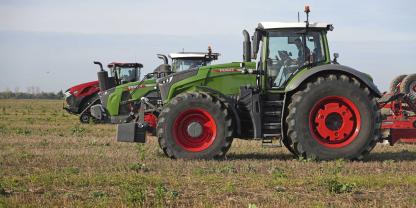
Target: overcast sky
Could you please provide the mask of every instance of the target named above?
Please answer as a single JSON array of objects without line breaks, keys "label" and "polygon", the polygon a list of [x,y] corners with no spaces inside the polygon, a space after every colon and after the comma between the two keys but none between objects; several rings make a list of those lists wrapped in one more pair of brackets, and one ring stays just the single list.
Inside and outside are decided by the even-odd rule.
[{"label": "overcast sky", "polygon": [[353,0],[337,1],[330,0],[308,1],[283,0],[251,1],[241,0],[235,1],[213,0],[208,1],[188,0],[165,1],[157,0],[148,1],[138,0],[111,1],[107,0],[75,0],[67,1],[45,0],[0,0],[0,90],[10,89],[24,91],[31,86],[39,87],[44,91],[53,91],[64,90],[73,85],[96,79],[97,67],[92,64],[95,59],[107,63],[112,61],[129,62],[140,62],[144,64],[144,73],[151,72],[160,62],[154,54],[182,51],[205,51],[208,45],[212,45],[214,51],[222,54],[217,63],[242,60],[242,29],[248,29],[251,33],[260,21],[297,21],[297,12],[302,11],[304,3],[311,5],[311,20],[333,23],[336,28],[329,35],[331,53],[336,52],[340,53],[339,62],[370,74],[374,77],[376,84],[384,91],[393,77],[402,74],[416,73],[416,65],[413,60],[416,49],[416,16],[414,12],[416,1],[409,0],[385,1],[357,1]]}]

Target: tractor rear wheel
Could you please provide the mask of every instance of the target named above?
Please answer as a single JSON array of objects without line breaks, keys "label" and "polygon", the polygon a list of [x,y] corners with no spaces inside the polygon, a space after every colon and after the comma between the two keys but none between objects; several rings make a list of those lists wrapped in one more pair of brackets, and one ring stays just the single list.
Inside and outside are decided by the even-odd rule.
[{"label": "tractor rear wheel", "polygon": [[416,98],[416,74],[411,74],[407,76],[403,79],[403,80],[400,86],[400,92],[402,93],[409,94],[413,100],[414,99]]},{"label": "tractor rear wheel", "polygon": [[192,93],[184,93],[177,96],[167,105],[159,115],[157,127],[157,134],[160,147],[167,156],[171,158],[204,159],[223,158],[230,147],[232,142],[232,120],[225,105],[211,95],[203,93],[194,92]]},{"label": "tractor rear wheel", "polygon": [[319,77],[312,81],[304,84],[301,89],[292,95],[288,108],[289,112],[286,118],[286,124],[288,128],[288,137],[292,148],[299,157],[304,158],[320,160],[347,159],[361,159],[373,149],[380,137],[381,118],[375,97],[370,93],[369,89],[354,78],[351,78],[345,75],[336,75],[332,74],[325,77]]},{"label": "tractor rear wheel", "polygon": [[399,88],[398,87],[398,86],[407,75],[400,75],[396,77],[391,81],[389,89],[390,94],[391,93],[393,93],[401,89]]}]

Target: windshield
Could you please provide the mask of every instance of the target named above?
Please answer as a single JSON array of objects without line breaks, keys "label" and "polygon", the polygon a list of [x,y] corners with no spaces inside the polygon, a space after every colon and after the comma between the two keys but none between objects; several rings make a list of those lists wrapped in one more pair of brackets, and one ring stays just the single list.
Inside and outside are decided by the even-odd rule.
[{"label": "windshield", "polygon": [[177,72],[187,70],[191,68],[194,68],[204,66],[210,63],[206,61],[199,59],[173,59],[172,64],[172,71]]},{"label": "windshield", "polygon": [[118,79],[119,79],[121,84],[131,82],[140,80],[140,74],[138,69],[136,68],[123,68],[117,67],[116,70]]},{"label": "windshield", "polygon": [[308,31],[307,35],[305,36],[297,31],[291,30],[293,31],[275,31],[269,33],[266,64],[267,69],[268,85],[272,88],[281,88],[295,71],[306,64],[312,64],[325,61],[325,56],[321,32],[315,31]]}]

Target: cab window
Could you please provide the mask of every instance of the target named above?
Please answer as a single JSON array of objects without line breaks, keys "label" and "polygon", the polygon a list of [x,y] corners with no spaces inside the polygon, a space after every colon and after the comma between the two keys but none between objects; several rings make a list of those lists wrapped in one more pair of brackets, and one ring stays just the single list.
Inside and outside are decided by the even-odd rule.
[{"label": "cab window", "polygon": [[266,60],[267,82],[269,88],[282,88],[290,77],[300,68],[308,64],[321,62],[325,60],[323,48],[323,44],[320,32],[314,31],[309,32],[306,36],[296,31],[277,31],[275,32],[270,32],[269,35]]}]

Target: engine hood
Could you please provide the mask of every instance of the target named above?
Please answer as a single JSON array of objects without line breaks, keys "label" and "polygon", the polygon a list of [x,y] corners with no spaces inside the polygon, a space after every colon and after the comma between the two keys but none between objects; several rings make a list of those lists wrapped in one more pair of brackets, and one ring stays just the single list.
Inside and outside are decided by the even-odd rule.
[{"label": "engine hood", "polygon": [[69,88],[66,92],[68,92],[73,95],[77,97],[78,96],[85,96],[87,93],[88,95],[99,91],[99,82],[97,81],[90,81],[92,82],[88,82],[76,85]]}]

